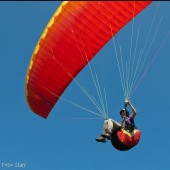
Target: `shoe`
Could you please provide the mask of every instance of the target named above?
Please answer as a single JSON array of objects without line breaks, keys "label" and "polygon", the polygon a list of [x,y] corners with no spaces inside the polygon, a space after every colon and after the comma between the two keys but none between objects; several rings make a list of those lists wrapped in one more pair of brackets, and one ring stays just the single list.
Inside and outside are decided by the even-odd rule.
[{"label": "shoe", "polygon": [[106,141],[106,139],[101,136],[100,137],[95,139],[97,142],[101,142],[105,143]]},{"label": "shoe", "polygon": [[111,135],[109,133],[105,133],[101,135],[103,138],[108,138],[106,139],[111,140]]}]

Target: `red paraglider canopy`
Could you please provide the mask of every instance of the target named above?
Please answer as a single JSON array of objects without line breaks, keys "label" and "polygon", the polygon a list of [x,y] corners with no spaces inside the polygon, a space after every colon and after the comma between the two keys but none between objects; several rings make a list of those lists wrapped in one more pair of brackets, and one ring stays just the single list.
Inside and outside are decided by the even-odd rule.
[{"label": "red paraglider canopy", "polygon": [[152,2],[150,1],[98,1],[94,2],[78,1],[70,1],[62,3],[53,16],[44,31],[33,53],[26,76],[26,95],[28,103],[32,111],[45,118],[47,117],[57,101],[64,91],[73,79],[86,65],[100,50],[115,34],[146,7]]}]

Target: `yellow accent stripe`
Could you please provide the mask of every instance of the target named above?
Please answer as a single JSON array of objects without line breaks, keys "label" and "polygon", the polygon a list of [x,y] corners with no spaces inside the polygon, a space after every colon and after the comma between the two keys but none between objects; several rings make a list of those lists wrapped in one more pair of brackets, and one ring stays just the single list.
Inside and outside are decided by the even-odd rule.
[{"label": "yellow accent stripe", "polygon": [[[64,6],[70,1],[63,1],[56,11],[55,12],[51,19],[50,20],[45,28],[45,29],[40,37],[40,38],[35,48],[31,57],[30,61],[26,75],[26,81],[25,85],[27,86],[29,80],[29,76],[30,70],[31,70],[34,63],[34,57],[37,53],[39,50],[40,45],[39,45],[41,40],[45,38],[47,34],[49,29],[52,25],[54,21],[54,18],[60,14],[62,10],[63,6]],[[26,100],[28,95],[27,87],[25,87],[26,91]],[[28,99],[27,101],[27,102],[29,106]]]},{"label": "yellow accent stripe", "polygon": [[133,137],[136,133],[137,132],[140,130],[136,129],[132,132],[131,133],[123,129],[120,130],[125,134],[126,134],[130,137]]}]

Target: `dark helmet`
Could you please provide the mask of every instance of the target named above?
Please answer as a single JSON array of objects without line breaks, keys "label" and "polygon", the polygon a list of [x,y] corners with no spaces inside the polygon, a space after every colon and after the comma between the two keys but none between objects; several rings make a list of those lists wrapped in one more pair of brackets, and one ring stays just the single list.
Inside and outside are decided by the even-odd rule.
[{"label": "dark helmet", "polygon": [[123,109],[120,110],[120,116],[122,112],[126,111],[126,115],[129,116],[130,115],[129,111],[123,108]]}]

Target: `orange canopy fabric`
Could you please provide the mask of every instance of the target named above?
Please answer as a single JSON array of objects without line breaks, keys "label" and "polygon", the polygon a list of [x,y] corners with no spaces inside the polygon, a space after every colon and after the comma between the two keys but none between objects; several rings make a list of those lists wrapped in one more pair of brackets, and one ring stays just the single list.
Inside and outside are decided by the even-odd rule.
[{"label": "orange canopy fabric", "polygon": [[67,87],[73,79],[100,50],[107,42],[131,20],[146,7],[152,2],[150,1],[75,1],[69,1],[62,3],[53,16],[46,27],[33,53],[27,73],[26,82],[26,95],[28,103],[32,111],[45,118],[47,117],[57,101]]}]

